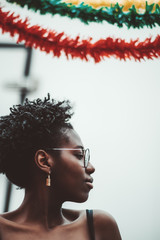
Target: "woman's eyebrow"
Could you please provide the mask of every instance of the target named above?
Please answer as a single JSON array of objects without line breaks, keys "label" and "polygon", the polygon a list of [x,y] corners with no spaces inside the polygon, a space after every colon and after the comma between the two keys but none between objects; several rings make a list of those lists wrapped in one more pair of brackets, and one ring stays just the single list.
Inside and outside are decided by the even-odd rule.
[{"label": "woman's eyebrow", "polygon": [[80,145],[78,145],[73,148],[77,149],[79,148],[83,150],[84,150],[84,147]]}]

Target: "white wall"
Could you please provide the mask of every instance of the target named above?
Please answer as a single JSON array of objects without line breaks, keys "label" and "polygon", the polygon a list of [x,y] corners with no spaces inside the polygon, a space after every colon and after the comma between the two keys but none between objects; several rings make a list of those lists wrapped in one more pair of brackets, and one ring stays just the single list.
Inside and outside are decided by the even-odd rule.
[{"label": "white wall", "polygon": [[[109,212],[114,216],[118,223],[123,239],[128,240],[160,240],[160,212],[159,208],[160,196],[159,170],[160,166],[159,158],[160,154],[160,129],[159,125],[160,119],[160,97],[159,60],[148,60],[140,62],[128,61],[124,62],[111,58],[104,61],[98,64],[94,64],[93,61],[87,63],[79,60],[71,60],[67,61],[64,57],[57,59],[35,49],[32,64],[31,75],[39,80],[39,89],[34,94],[30,94],[29,98],[44,97],[49,91],[52,97],[60,99],[66,98],[71,100],[75,106],[75,114],[72,121],[75,128],[80,135],[85,146],[91,148],[91,160],[96,169],[94,176],[94,187],[87,202],[81,205],[77,204],[66,203],[65,207],[88,208],[99,208]],[[23,73],[23,64],[25,53],[23,50],[0,50],[0,100],[1,104],[0,111],[0,115],[7,114],[10,106],[19,102],[18,93],[3,87],[4,82],[20,80]],[[16,208],[20,203],[23,197],[23,191],[14,189],[12,195],[11,210]],[[5,181],[1,175],[0,199],[2,212],[5,188]],[[11,41],[8,35],[6,34],[0,37],[0,41]],[[125,31],[126,36],[129,37],[131,32]]]}]

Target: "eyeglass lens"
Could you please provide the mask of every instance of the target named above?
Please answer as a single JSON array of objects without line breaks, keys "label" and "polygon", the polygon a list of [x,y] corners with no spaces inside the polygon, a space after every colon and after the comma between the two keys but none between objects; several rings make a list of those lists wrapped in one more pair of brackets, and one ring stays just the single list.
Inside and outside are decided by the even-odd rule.
[{"label": "eyeglass lens", "polygon": [[89,149],[86,149],[85,152],[84,165],[85,169],[87,167],[90,159],[90,153]]}]

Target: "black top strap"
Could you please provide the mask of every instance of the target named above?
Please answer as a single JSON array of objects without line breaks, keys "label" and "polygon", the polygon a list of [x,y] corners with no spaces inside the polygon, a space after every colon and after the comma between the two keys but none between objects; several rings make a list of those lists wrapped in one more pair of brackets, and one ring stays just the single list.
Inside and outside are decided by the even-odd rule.
[{"label": "black top strap", "polygon": [[93,220],[93,210],[88,210],[87,208],[86,212],[87,216],[88,229],[89,229],[90,240],[95,240],[95,234]]}]

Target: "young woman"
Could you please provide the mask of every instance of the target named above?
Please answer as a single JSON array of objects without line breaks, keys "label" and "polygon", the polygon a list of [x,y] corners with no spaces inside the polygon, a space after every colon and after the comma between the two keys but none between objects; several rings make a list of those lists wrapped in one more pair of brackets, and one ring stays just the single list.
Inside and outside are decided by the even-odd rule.
[{"label": "young woman", "polygon": [[72,115],[71,108],[69,101],[57,102],[49,97],[42,100],[38,99],[34,101],[27,101],[22,105],[12,106],[10,115],[1,117],[0,122],[0,172],[6,174],[9,180],[21,188],[25,188],[25,195],[24,200],[20,207],[14,211],[5,213],[0,215],[0,240],[83,240],[121,240],[120,234],[115,220],[105,212],[97,210],[85,210],[79,211],[77,210],[63,209],[62,205],[65,201],[80,202],[85,202],[88,198],[89,193],[93,186],[93,180],[92,175],[95,170],[90,161],[90,154],[89,149],[85,149],[80,138],[69,122]]}]

